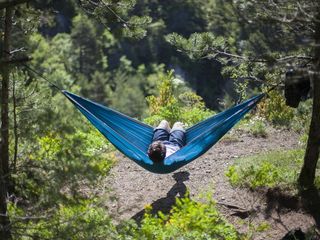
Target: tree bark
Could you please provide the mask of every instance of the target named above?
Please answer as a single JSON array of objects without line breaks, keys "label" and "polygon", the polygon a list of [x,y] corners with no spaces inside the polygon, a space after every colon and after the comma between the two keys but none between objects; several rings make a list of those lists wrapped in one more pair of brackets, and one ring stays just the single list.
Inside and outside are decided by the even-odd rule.
[{"label": "tree bark", "polygon": [[318,18],[315,35],[315,60],[314,67],[312,75],[313,79],[313,105],[311,121],[308,138],[307,146],[305,155],[304,159],[304,163],[299,177],[299,185],[303,188],[309,188],[313,187],[315,178],[316,168],[317,163],[319,158],[320,144],[320,21],[320,12],[317,17]]},{"label": "tree bark", "polygon": [[[0,214],[1,232],[0,232],[2,239],[11,239],[10,221],[7,215],[7,205],[6,201],[7,191],[9,180],[9,114],[9,108],[8,104],[9,94],[9,80],[10,72],[9,65],[6,64],[1,67],[2,78],[1,101],[1,138],[0,171],[1,176],[0,183]],[[10,41],[12,24],[13,10],[12,8],[7,8],[5,15],[4,38],[3,40],[4,52],[10,52]],[[7,53],[2,53],[5,61],[10,61],[10,57]]]},{"label": "tree bark", "polygon": [[[14,152],[13,161],[11,169],[13,169],[13,172],[16,173],[17,162],[18,144],[19,137],[18,134],[17,114],[16,93],[16,79],[13,79],[12,91],[13,105],[13,119],[14,141]],[[15,76],[12,77],[15,78]]]}]

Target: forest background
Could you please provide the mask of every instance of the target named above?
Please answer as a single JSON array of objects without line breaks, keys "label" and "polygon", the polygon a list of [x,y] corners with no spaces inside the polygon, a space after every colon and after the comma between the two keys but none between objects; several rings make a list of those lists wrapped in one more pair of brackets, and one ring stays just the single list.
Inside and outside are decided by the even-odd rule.
[{"label": "forest background", "polygon": [[[312,101],[308,100],[295,109],[286,106],[282,91],[288,71],[302,72],[317,71],[319,63],[317,56],[319,36],[318,15],[319,4],[315,1],[291,1],[270,5],[256,1],[229,1],[211,0],[203,1],[189,0],[159,1],[155,0],[87,1],[20,1],[0,1],[1,17],[1,72],[2,139],[1,146],[1,226],[4,239],[64,239],[68,236],[73,239],[138,238],[144,237],[148,239],[155,220],[150,216],[146,216],[146,225],[142,229],[131,223],[115,226],[100,200],[107,194],[103,179],[115,163],[114,148],[109,144],[89,125],[53,85],[99,102],[138,119],[154,125],[163,117],[172,121],[182,120],[190,126],[218,111],[223,110],[255,94],[277,86],[277,91],[270,92],[268,100],[264,101],[256,111],[259,116],[251,130],[257,134],[263,134],[265,126],[269,124],[281,128],[287,128],[299,132],[308,146],[314,144],[313,161],[305,163],[306,175],[299,180],[301,188],[309,188],[320,183],[316,175],[316,169],[319,151],[319,96],[310,92],[307,98],[314,97],[313,114],[315,121],[311,121]],[[223,222],[223,236],[231,235],[231,239],[241,238],[234,228]],[[208,229],[197,230],[194,234],[205,240],[208,235],[216,236],[217,232],[207,232],[213,222],[208,222]],[[178,228],[162,231],[169,236],[177,235]],[[193,210],[199,206],[185,200],[184,204]],[[216,211],[209,200],[206,211]],[[313,128],[318,130],[308,132],[310,121],[314,124]],[[314,90],[318,87],[318,81],[314,81]]]}]

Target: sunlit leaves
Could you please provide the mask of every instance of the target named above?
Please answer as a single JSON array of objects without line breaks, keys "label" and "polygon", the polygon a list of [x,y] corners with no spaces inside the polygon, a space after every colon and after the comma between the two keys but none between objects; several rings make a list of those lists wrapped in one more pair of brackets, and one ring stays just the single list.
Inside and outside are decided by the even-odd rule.
[{"label": "sunlit leaves", "polygon": [[177,95],[177,89],[183,86],[183,82],[179,84],[174,82],[174,75],[172,70],[166,74],[162,74],[160,77],[158,87],[159,95],[152,95],[146,98],[149,108],[149,116],[144,121],[148,123],[155,126],[162,120],[165,119],[171,123],[171,126],[175,122],[180,121],[187,125],[185,126],[190,126],[205,119],[213,114],[213,112],[206,108],[201,97],[197,95],[193,92],[188,89],[183,93]]},{"label": "sunlit leaves", "polygon": [[150,213],[150,209],[146,209],[146,213],[142,222],[140,229],[137,231],[132,231],[127,234],[139,239],[200,239],[224,239],[233,240],[240,239],[240,236],[237,232],[234,227],[225,221],[216,208],[216,204],[209,196],[207,200],[208,201],[200,202],[190,199],[187,195],[183,198],[176,198],[176,204],[172,209],[168,215],[164,214],[160,212],[155,216]]}]

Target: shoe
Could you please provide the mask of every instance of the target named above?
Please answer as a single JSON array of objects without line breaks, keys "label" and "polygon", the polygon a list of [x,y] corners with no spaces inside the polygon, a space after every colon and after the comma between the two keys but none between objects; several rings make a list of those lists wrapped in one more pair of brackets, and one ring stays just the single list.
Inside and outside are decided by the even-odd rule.
[{"label": "shoe", "polygon": [[176,124],[175,122],[172,128],[171,131],[172,132],[176,130],[179,130],[185,132],[184,125],[182,122],[176,122]]},{"label": "shoe", "polygon": [[168,121],[164,120],[162,120],[158,126],[157,125],[156,129],[163,129],[167,131],[168,132],[170,132],[171,129],[169,124]]}]

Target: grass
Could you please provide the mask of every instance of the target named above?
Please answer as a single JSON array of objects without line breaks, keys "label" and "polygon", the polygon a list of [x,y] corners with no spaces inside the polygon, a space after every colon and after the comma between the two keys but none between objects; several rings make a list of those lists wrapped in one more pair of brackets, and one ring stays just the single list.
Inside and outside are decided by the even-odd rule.
[{"label": "grass", "polygon": [[[273,151],[268,153],[264,153],[253,156],[237,159],[235,163],[227,169],[226,175],[232,185],[237,186],[254,188],[261,187],[272,187],[279,186],[277,187],[295,188],[298,176],[302,165],[304,154],[304,149],[294,149],[296,150],[278,151]],[[318,176],[315,183],[320,182],[320,177]]]}]

